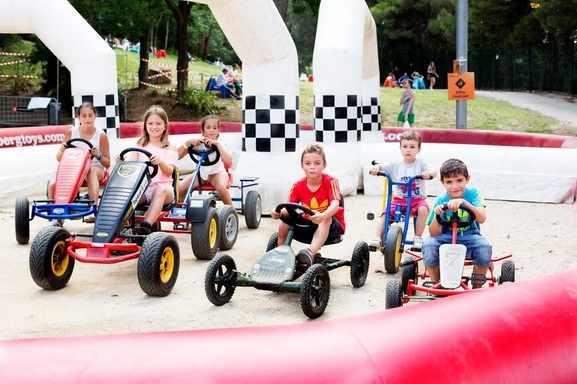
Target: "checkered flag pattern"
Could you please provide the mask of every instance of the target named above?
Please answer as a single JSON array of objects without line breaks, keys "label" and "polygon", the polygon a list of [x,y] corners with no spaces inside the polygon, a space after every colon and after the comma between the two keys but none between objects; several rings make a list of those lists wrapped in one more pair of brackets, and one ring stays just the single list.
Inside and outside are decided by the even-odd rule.
[{"label": "checkered flag pattern", "polygon": [[278,153],[287,152],[295,152],[297,147],[297,140],[299,137],[299,122],[300,118],[299,105],[299,96],[273,95],[244,95],[243,100],[242,123],[243,132],[242,143],[242,151],[247,152],[274,152]]},{"label": "checkered flag pattern", "polygon": [[375,97],[369,98],[363,98],[362,115],[362,131],[368,131],[379,132],[381,128],[381,108],[379,102],[379,98]]},{"label": "checkered flag pattern", "polygon": [[359,95],[315,95],[314,99],[315,105],[315,116],[314,120],[315,128],[315,141],[326,143],[336,143],[359,142],[361,139],[361,108]]},{"label": "checkered flag pattern", "polygon": [[75,125],[81,124],[76,116],[78,109],[83,102],[88,101],[92,103],[95,107],[97,112],[97,117],[95,122],[95,126],[104,130],[111,140],[115,139],[119,137],[118,133],[120,125],[119,111],[118,94],[114,93],[115,94],[87,95],[74,95],[74,102],[73,113]]}]

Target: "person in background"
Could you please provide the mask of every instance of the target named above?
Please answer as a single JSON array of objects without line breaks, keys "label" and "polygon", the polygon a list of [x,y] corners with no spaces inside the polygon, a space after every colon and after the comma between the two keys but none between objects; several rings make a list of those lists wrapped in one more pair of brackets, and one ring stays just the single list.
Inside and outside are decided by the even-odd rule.
[{"label": "person in background", "polygon": [[397,126],[399,127],[409,125],[411,128],[414,124],[415,118],[414,104],[416,99],[416,94],[412,87],[412,79],[406,79],[403,83],[404,90],[401,95],[399,103],[402,105],[402,109],[399,113],[397,120]]},{"label": "person in background", "polygon": [[431,61],[427,69],[427,80],[429,80],[430,87],[428,87],[432,90],[433,90],[436,83],[436,79],[439,77],[436,71],[436,67],[434,61]]},{"label": "person in background", "polygon": [[233,65],[232,63],[232,69],[229,73],[229,76],[232,80],[232,85],[234,86],[235,90],[235,91],[238,95],[242,95],[242,80],[238,72],[239,68],[238,64],[234,63]]},{"label": "person in background", "polygon": [[228,70],[227,68],[223,68],[221,72],[219,74],[216,80],[218,88],[219,87],[223,87],[223,85],[236,100],[240,100],[241,96],[234,91],[231,85],[229,85],[230,79],[228,75]]}]

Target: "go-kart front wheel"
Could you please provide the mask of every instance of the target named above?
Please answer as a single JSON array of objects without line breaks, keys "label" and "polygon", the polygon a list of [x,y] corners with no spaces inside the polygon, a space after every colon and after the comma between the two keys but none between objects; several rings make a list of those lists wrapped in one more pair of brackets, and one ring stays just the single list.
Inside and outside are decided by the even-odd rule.
[{"label": "go-kart front wheel", "polygon": [[235,208],[231,206],[226,205],[218,208],[217,209],[219,220],[219,234],[220,232],[219,247],[221,251],[230,250],[234,245],[237,239],[239,227],[239,223],[238,216],[237,212]]},{"label": "go-kart front wheel", "polygon": [[365,283],[368,274],[370,257],[369,253],[368,244],[362,241],[356,244],[353,253],[351,260],[350,267],[350,276],[353,287],[362,287]]},{"label": "go-kart front wheel", "polygon": [[30,230],[30,223],[29,219],[30,215],[29,210],[29,200],[25,197],[17,197],[15,204],[15,229],[16,239],[19,244],[26,244],[29,242]]},{"label": "go-kart front wheel", "polygon": [[219,231],[219,216],[214,207],[209,207],[207,211],[206,219],[204,222],[196,223],[192,223],[191,236],[191,244],[193,253],[197,259],[204,260],[212,260],[218,249],[220,240]]},{"label": "go-kart front wheel", "polygon": [[229,302],[235,292],[236,284],[236,265],[233,258],[226,254],[220,254],[210,262],[205,275],[205,292],[207,297],[211,303],[217,306],[221,306]]},{"label": "go-kart front wheel", "polygon": [[168,295],[174,287],[178,276],[180,260],[179,246],[175,237],[161,232],[155,232],[146,237],[142,246],[138,261],[138,280],[141,288],[147,295],[157,297],[163,297]]},{"label": "go-kart front wheel", "polygon": [[397,308],[402,306],[402,297],[403,295],[402,290],[401,283],[398,279],[394,279],[388,281],[386,288],[385,309]]},{"label": "go-kart front wheel", "polygon": [[402,271],[402,292],[406,295],[407,291],[409,280],[413,280],[416,285],[418,282],[418,264],[412,256],[407,256],[402,260],[403,267],[401,267]]},{"label": "go-kart front wheel", "polygon": [[329,301],[330,291],[330,277],[328,272],[324,265],[320,264],[314,264],[307,269],[303,278],[300,295],[301,308],[304,314],[310,318],[313,319],[317,318],[323,314]]},{"label": "go-kart front wheel", "polygon": [[398,226],[393,225],[389,228],[385,242],[385,246],[383,251],[384,255],[384,266],[387,273],[393,274],[397,272],[399,267],[402,253],[402,236],[403,238],[402,228]]},{"label": "go-kart front wheel", "polygon": [[272,234],[269,239],[266,248],[266,252],[267,252],[277,247],[278,245],[278,232],[277,234],[276,232]]},{"label": "go-kart front wheel", "polygon": [[243,213],[245,217],[245,221],[246,225],[249,229],[257,229],[260,224],[262,213],[262,203],[260,195],[256,190],[252,190],[247,193],[243,207]]},{"label": "go-kart front wheel", "polygon": [[501,285],[505,283],[511,283],[515,282],[515,265],[513,261],[511,260],[504,260],[501,266],[501,274],[499,278],[498,284]]},{"label": "go-kart front wheel", "polygon": [[48,226],[44,228],[37,234],[32,243],[29,258],[29,267],[31,275],[35,283],[40,287],[47,290],[55,290],[63,288],[68,282],[72,274],[76,260],[66,253],[67,244],[66,240],[72,235],[64,228]]}]

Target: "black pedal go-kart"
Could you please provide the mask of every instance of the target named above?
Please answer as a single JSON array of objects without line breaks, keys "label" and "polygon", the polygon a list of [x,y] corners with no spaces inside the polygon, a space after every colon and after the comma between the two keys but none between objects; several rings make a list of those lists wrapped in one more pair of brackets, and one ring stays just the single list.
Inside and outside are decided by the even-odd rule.
[{"label": "black pedal go-kart", "polygon": [[[232,197],[233,203],[241,203],[238,209],[232,206],[216,204],[220,199],[213,186],[197,184],[199,190],[195,191],[196,180],[200,180],[200,167],[214,165],[220,160],[220,154],[216,145],[206,149],[201,149],[190,146],[188,150],[189,156],[197,165],[193,178],[182,203],[176,202],[164,207],[152,230],[173,233],[190,234],[191,246],[194,256],[201,260],[211,260],[218,250],[230,250],[234,245],[238,236],[239,226],[238,211],[244,214],[247,227],[252,230],[258,228],[261,220],[262,205],[260,195],[257,190],[244,191],[248,188],[256,186],[258,177],[244,178],[240,180],[240,185],[232,185],[232,175],[229,171],[229,188],[236,188],[240,190],[240,197]],[[175,200],[178,201],[178,189],[179,176],[177,172],[173,176],[174,182]],[[144,220],[144,208],[138,206],[135,218],[137,222]],[[162,225],[166,223],[170,226]]]},{"label": "black pedal go-kart", "polygon": [[[285,244],[277,246],[278,232],[271,235],[267,245],[266,252],[252,267],[250,274],[238,272],[233,258],[226,254],[219,254],[212,260],[207,269],[205,277],[205,292],[210,302],[217,306],[222,306],[230,301],[237,286],[251,286],[260,290],[293,292],[300,294],[301,309],[305,315],[312,319],[317,318],[323,314],[328,303],[330,292],[330,277],[328,271],[344,266],[350,266],[350,277],[353,287],[362,287],[365,283],[367,277],[369,265],[369,253],[367,243],[361,241],[356,244],[350,260],[331,259],[322,257],[318,252],[315,256],[314,264],[310,266],[298,263],[294,252],[291,247],[292,239],[305,243],[310,243],[310,239],[300,238],[298,226],[316,225],[302,218],[298,211],[313,215],[313,211],[301,205],[293,203],[281,203],[275,209],[279,214],[284,207],[290,216],[280,218],[290,226]],[[342,236],[327,239],[324,245],[336,244],[342,241]],[[302,276],[302,280],[296,281]]]},{"label": "black pedal go-kart", "polygon": [[[97,214],[97,207],[95,202],[84,196],[80,196],[80,189],[86,186],[85,178],[92,164],[92,156],[90,151],[93,146],[89,141],[81,138],[75,138],[66,141],[66,148],[63,153],[56,173],[54,191],[54,199],[33,200],[31,210],[29,201],[27,197],[19,196],[15,203],[15,231],[16,239],[19,244],[27,244],[30,237],[30,222],[36,217],[51,220],[57,220],[61,223],[65,220],[78,220],[92,214]],[[99,185],[106,185],[109,175],[108,169]],[[79,142],[86,144],[88,148],[81,146],[77,148],[74,144]]]},{"label": "black pedal go-kart", "polygon": [[[101,198],[96,219],[92,233],[71,233],[65,228],[50,226],[43,228],[34,239],[30,249],[29,264],[31,276],[36,284],[45,290],[57,290],[63,288],[71,278],[76,261],[87,263],[112,264],[138,258],[138,280],[141,288],[148,296],[167,296],[175,285],[179,271],[180,259],[179,247],[175,237],[165,233],[156,232],[149,235],[138,235],[134,229],[134,216],[137,203],[145,192],[151,180],[158,172],[158,166],[148,161],[122,161],[115,165]],[[125,154],[132,151],[141,152],[150,158],[152,154],[141,148],[127,148],[120,153],[120,158],[124,159]]]}]

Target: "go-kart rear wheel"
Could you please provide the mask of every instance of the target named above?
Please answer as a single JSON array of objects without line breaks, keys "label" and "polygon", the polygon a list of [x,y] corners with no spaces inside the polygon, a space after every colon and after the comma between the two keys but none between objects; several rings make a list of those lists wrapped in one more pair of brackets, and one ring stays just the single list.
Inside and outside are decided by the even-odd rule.
[{"label": "go-kart rear wheel", "polygon": [[350,267],[350,276],[353,287],[362,287],[365,283],[368,274],[370,257],[369,252],[368,245],[366,242],[362,241],[356,244],[353,253],[351,260]]},{"label": "go-kart rear wheel", "polygon": [[272,234],[269,239],[266,248],[266,252],[267,252],[277,247],[278,245],[278,232],[277,234],[276,232]]},{"label": "go-kart rear wheel", "polygon": [[218,249],[219,243],[219,217],[214,207],[209,207],[207,210],[206,221],[199,223],[192,223],[191,236],[191,244],[193,253],[197,259],[204,260],[211,260],[215,255]]},{"label": "go-kart rear wheel", "polygon": [[147,236],[142,246],[138,261],[138,280],[141,288],[147,295],[157,297],[163,297],[168,295],[174,287],[178,276],[180,260],[179,246],[175,237],[161,232],[155,232]]},{"label": "go-kart rear wheel", "polygon": [[407,256],[402,260],[403,267],[401,268],[402,272],[402,291],[405,295],[407,292],[408,284],[409,280],[413,280],[416,285],[418,282],[418,264],[412,256]]},{"label": "go-kart rear wheel", "polygon": [[236,284],[236,265],[232,257],[226,254],[220,254],[210,262],[205,275],[205,292],[207,297],[211,303],[217,306],[221,306],[229,302],[235,292]]},{"label": "go-kart rear wheel", "polygon": [[76,260],[66,253],[67,244],[66,240],[72,235],[64,228],[48,226],[44,228],[37,234],[32,243],[29,258],[29,267],[31,275],[35,283],[40,287],[47,290],[55,290],[63,288],[68,282],[72,274]]},{"label": "go-kart rear wheel", "polygon": [[217,209],[219,220],[219,231],[220,235],[219,244],[219,249],[223,251],[226,250],[230,250],[234,245],[237,239],[239,227],[239,223],[238,216],[237,212],[235,208],[231,206],[226,205],[218,208]]},{"label": "go-kart rear wheel", "polygon": [[30,215],[29,208],[29,200],[25,197],[17,197],[15,204],[15,229],[16,239],[19,244],[26,244],[29,242],[30,232],[30,223],[29,219]]},{"label": "go-kart rear wheel", "polygon": [[320,264],[314,264],[306,270],[302,281],[300,297],[301,308],[304,314],[310,318],[313,319],[317,318],[323,314],[327,306],[330,294],[330,277],[328,272],[324,265]]},{"label": "go-kart rear wheel", "polygon": [[243,213],[245,217],[245,221],[246,225],[249,229],[255,229],[259,227],[261,219],[262,213],[262,203],[260,195],[256,190],[252,190],[247,193],[243,207]]},{"label": "go-kart rear wheel", "polygon": [[387,273],[393,274],[397,272],[399,267],[402,253],[402,228],[393,224],[389,229],[385,241],[385,246],[383,251],[384,257],[384,266]]},{"label": "go-kart rear wheel", "polygon": [[398,279],[394,279],[388,281],[386,288],[385,309],[397,308],[402,306],[402,298],[403,294],[401,288],[401,283]]},{"label": "go-kart rear wheel", "polygon": [[501,274],[499,278],[498,284],[500,285],[506,283],[511,283],[515,282],[515,265],[513,261],[511,260],[504,260],[501,266]]}]

